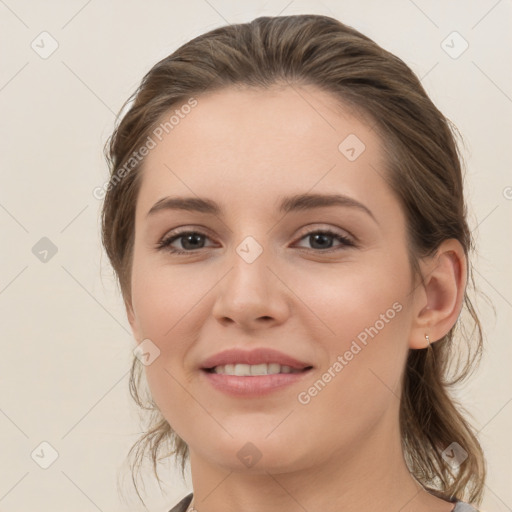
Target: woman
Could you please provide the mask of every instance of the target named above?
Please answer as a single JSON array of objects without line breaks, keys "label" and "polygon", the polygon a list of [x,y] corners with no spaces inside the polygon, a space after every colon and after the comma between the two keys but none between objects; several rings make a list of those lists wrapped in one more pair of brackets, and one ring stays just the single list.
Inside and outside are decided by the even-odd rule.
[{"label": "woman", "polygon": [[[171,512],[236,510],[257,511],[355,511],[448,512],[474,511],[482,499],[485,476],[485,457],[471,426],[449,396],[448,362],[469,343],[459,328],[463,311],[467,311],[479,335],[474,356],[452,381],[456,382],[468,374],[483,346],[480,325],[466,290],[472,278],[469,254],[473,244],[467,223],[459,156],[449,122],[432,103],[415,75],[403,62],[354,29],[324,15],[261,17],[250,23],[217,28],[192,40],[149,70],[106,147],[111,173],[103,210],[103,243],[119,280],[136,346],[130,389],[139,406],[152,409],[152,422],[137,446],[139,461],[149,447],[157,477],[156,460],[172,454],[191,468],[193,490]],[[143,371],[151,393],[146,405],[137,391]]]}]

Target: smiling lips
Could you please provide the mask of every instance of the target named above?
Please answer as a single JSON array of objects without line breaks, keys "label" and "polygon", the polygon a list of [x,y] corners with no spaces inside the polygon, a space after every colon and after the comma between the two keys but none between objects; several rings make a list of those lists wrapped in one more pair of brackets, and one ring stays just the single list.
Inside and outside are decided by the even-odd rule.
[{"label": "smiling lips", "polygon": [[243,364],[233,364],[219,365],[207,371],[218,374],[223,374],[241,376],[247,377],[248,376],[267,375],[291,373],[298,373],[303,371],[286,365],[281,365],[277,363],[273,363],[265,364],[265,363],[253,365]]},{"label": "smiling lips", "polygon": [[223,351],[205,360],[201,366],[202,372],[214,388],[231,396],[244,397],[258,397],[283,388],[301,379],[314,367],[273,349],[260,348],[249,351],[234,349]]},{"label": "smiling lips", "polygon": [[[250,366],[251,373],[254,367],[260,367],[255,369],[255,373],[249,375],[258,375],[272,373],[280,373],[275,371],[277,364],[284,373],[289,373],[293,371],[301,371],[312,366],[276,350],[267,348],[258,348],[250,351],[246,351],[239,349],[232,349],[223,351],[205,360],[201,365],[201,369],[206,370],[212,370],[218,368],[230,368],[230,366],[239,367]],[[262,365],[266,365],[271,371],[262,373],[257,373],[263,371]],[[245,374],[247,368],[242,368]],[[291,369],[288,372],[287,368]]]}]

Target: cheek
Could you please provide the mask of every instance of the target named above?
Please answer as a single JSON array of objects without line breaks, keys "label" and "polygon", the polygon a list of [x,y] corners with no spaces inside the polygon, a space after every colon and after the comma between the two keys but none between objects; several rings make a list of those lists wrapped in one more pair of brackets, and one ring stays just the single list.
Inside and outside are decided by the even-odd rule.
[{"label": "cheek", "polygon": [[314,271],[301,273],[294,281],[294,292],[299,297],[303,298],[304,302],[310,309],[323,331],[329,338],[343,340],[351,339],[377,323],[377,329],[383,333],[397,327],[404,315],[400,313],[408,299],[409,286],[408,275],[403,272],[405,261],[398,257],[393,261],[375,257],[371,262],[360,263],[319,268]]},{"label": "cheek", "polygon": [[[330,272],[327,280],[315,275],[316,279],[309,279],[296,294],[307,297],[307,305],[315,314],[308,330],[314,334],[313,322],[317,327],[317,343],[322,344],[326,354],[322,369],[335,374],[337,384],[329,385],[333,394],[327,393],[324,399],[338,403],[342,395],[360,411],[362,397],[386,400],[389,396],[379,395],[375,386],[379,386],[384,395],[389,395],[389,388],[398,393],[398,383],[408,350],[408,334],[410,319],[408,306],[409,276],[403,272],[406,262],[397,258],[393,261],[382,259],[359,269],[354,264],[349,271]],[[350,389],[350,396],[342,394],[344,389]],[[314,282],[317,286],[309,286]]]},{"label": "cheek", "polygon": [[[179,424],[179,418],[173,418],[177,411],[182,411],[190,401],[190,397],[184,390],[193,378],[185,364],[189,349],[198,340],[201,324],[196,317],[204,308],[201,302],[211,287],[207,280],[198,279],[195,271],[196,280],[192,282],[190,278],[191,272],[180,272],[175,269],[161,267],[157,269],[150,262],[134,260],[134,271],[132,275],[132,301],[141,338],[150,340],[158,349],[159,355],[151,364],[144,367],[148,384],[154,401],[160,408],[169,422]],[[197,282],[204,283],[198,287]]]},{"label": "cheek", "polygon": [[[317,374],[301,390],[299,410],[304,413],[304,422],[313,422],[312,429],[318,429],[331,445],[350,443],[369,435],[372,428],[386,415],[396,413],[400,402],[400,385],[408,349],[406,341],[409,315],[406,305],[400,298],[399,290],[395,287],[382,290],[370,282],[365,286],[351,286],[351,280],[347,278],[345,288],[340,292],[333,284],[324,288],[325,302],[319,311],[322,319],[335,334],[324,329],[327,335],[318,337],[316,341],[325,350],[326,356]],[[322,425],[318,424],[310,418],[320,418]],[[325,424],[333,426],[325,431]]]},{"label": "cheek", "polygon": [[193,293],[194,287],[190,280],[184,277],[185,272],[180,272],[165,266],[148,257],[140,256],[135,252],[132,274],[132,301],[139,326],[144,336],[150,338],[161,339],[167,333],[171,333],[174,326],[180,317],[186,314],[186,310],[191,308],[188,299]]},{"label": "cheek", "polygon": [[161,356],[158,360],[160,364],[164,360],[167,368],[177,368],[182,365],[187,351],[197,338],[200,330],[200,323],[197,319],[197,315],[201,308],[200,299],[207,291],[189,284],[186,288],[179,278],[171,279],[156,273],[149,273],[144,277],[140,274],[141,280],[134,279],[132,292],[134,309],[141,336],[152,341],[159,349]]}]

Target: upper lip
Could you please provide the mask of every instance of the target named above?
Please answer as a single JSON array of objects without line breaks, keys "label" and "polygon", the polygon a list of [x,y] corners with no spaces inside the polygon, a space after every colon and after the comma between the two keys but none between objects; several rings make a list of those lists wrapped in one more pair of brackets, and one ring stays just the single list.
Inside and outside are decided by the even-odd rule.
[{"label": "upper lip", "polygon": [[210,369],[218,366],[222,366],[228,364],[246,364],[250,365],[275,363],[297,369],[301,370],[312,365],[298,360],[288,355],[273,349],[265,348],[257,348],[249,351],[238,349],[229,349],[216,354],[206,359],[201,365],[201,369]]}]

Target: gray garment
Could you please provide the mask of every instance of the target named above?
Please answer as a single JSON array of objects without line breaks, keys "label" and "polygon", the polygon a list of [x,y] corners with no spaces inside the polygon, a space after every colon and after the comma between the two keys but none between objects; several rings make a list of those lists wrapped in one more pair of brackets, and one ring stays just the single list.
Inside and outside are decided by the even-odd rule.
[{"label": "gray garment", "polygon": [[453,511],[454,512],[478,512],[478,510],[469,504],[466,503],[461,501],[458,501]]},{"label": "gray garment", "polygon": [[[190,493],[184,498],[173,508],[168,512],[185,512],[187,509],[191,501],[192,501],[193,493]],[[460,512],[464,512],[466,511],[462,511]]]},{"label": "gray garment", "polygon": [[[192,501],[193,493],[191,493],[184,498],[173,508],[168,512],[185,512],[187,509],[191,501]],[[466,503],[461,501],[457,501],[455,507],[452,512],[480,512],[470,505]]]}]

